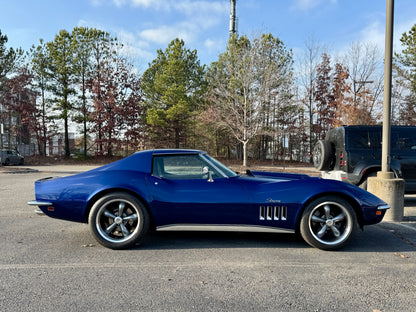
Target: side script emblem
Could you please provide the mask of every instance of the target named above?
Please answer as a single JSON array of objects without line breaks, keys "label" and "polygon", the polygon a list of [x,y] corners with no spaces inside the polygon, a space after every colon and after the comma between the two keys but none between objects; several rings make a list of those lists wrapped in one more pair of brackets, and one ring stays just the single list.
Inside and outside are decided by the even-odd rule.
[{"label": "side script emblem", "polygon": [[272,203],[280,203],[281,201],[282,200],[271,199],[273,198],[269,198],[265,200],[267,201],[265,202]]}]

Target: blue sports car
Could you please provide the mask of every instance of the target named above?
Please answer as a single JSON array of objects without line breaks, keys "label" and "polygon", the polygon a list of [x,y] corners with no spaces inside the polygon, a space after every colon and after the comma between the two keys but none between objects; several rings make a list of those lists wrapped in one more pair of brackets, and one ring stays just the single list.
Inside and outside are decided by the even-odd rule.
[{"label": "blue sports car", "polygon": [[90,171],[67,177],[42,179],[35,182],[36,200],[27,204],[38,206],[47,216],[71,221],[88,223],[95,238],[101,245],[114,249],[125,249],[140,243],[150,229],[225,230],[300,233],[304,240],[312,246],[327,250],[334,250],[343,246],[353,234],[356,228],[380,222],[389,206],[377,197],[353,185],[342,182],[322,179],[305,175],[254,171],[248,171],[244,174],[237,174],[204,152],[196,150],[151,150],[136,153],[126,158]]}]

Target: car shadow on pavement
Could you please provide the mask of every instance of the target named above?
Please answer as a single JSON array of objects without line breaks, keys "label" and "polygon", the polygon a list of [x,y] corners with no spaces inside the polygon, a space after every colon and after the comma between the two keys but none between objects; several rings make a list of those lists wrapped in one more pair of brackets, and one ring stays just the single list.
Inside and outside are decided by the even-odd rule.
[{"label": "car shadow on pavement", "polygon": [[[177,231],[150,232],[146,238],[136,249],[155,250],[200,249],[219,248],[281,248],[285,249],[294,248],[311,248],[298,234],[264,233],[234,232],[207,232]],[[379,225],[375,225],[365,227],[364,231],[358,230],[349,242],[337,252],[399,252],[416,251],[416,247],[398,235]]]},{"label": "car shadow on pavement", "polygon": [[188,249],[221,248],[300,248],[307,247],[306,243],[297,235],[293,234],[240,232],[216,231],[156,231],[149,234],[141,245],[136,247],[139,249]]}]

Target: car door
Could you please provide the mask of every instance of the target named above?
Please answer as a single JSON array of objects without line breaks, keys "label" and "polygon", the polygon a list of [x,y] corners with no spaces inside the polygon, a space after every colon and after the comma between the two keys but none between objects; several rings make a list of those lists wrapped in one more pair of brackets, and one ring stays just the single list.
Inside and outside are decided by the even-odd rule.
[{"label": "car door", "polygon": [[197,154],[195,155],[180,155],[156,156],[153,160],[153,171],[148,180],[148,188],[150,195],[154,219],[157,226],[172,224],[209,224],[213,225],[236,224],[247,224],[247,210],[249,206],[248,196],[238,182],[238,177],[231,178],[224,176]]}]

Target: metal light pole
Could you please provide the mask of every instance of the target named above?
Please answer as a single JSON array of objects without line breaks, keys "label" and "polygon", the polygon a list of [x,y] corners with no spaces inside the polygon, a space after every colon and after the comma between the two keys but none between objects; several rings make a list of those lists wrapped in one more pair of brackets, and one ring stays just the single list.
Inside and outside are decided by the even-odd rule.
[{"label": "metal light pole", "polygon": [[389,204],[391,208],[385,214],[384,221],[402,221],[404,214],[404,189],[405,187],[404,180],[400,178],[395,178],[394,173],[390,171],[391,122],[391,95],[392,73],[393,28],[394,4],[394,0],[387,0],[386,11],[385,53],[384,84],[383,120],[382,139],[382,171],[378,172],[376,177],[372,177],[368,178],[368,191],[379,197]]},{"label": "metal light pole", "polygon": [[386,23],[385,46],[385,57],[384,61],[385,65],[384,70],[384,90],[383,113],[382,157],[382,172],[390,172],[390,157],[391,135],[391,96],[392,74],[392,61],[393,39],[394,8],[394,0],[387,0],[386,15]]}]

